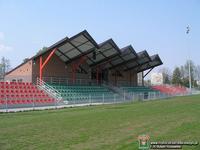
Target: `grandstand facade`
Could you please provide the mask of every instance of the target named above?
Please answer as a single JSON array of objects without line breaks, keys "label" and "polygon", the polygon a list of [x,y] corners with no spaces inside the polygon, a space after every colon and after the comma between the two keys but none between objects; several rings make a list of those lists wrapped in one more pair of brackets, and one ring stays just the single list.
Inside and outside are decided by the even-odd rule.
[{"label": "grandstand facade", "polygon": [[[138,81],[142,79],[154,68],[163,64],[158,54],[150,56],[146,50],[140,52],[136,52],[131,45],[125,47],[120,49],[112,39],[106,40],[105,42],[98,44],[96,42],[86,30],[85,30],[70,38],[67,37],[57,42],[43,51],[40,52],[25,62],[21,64],[6,74],[4,80],[7,82],[0,82],[0,108],[25,107],[29,106],[32,107],[47,105],[48,106],[55,105],[53,106],[69,104],[102,103],[125,102],[126,100],[131,101],[134,99],[142,99],[155,98],[157,94],[159,94],[157,90],[150,87],[139,86]],[[147,70],[149,70],[144,76],[143,72]]]},{"label": "grandstand facade", "polygon": [[116,86],[126,85],[131,86],[137,86],[137,74],[146,70],[151,69],[162,64],[160,57],[157,54],[150,57],[147,51],[143,51],[136,53],[131,45],[120,49],[112,39],[110,39],[102,43],[98,44],[95,41],[86,30],[85,30],[70,38],[67,37],[59,41],[40,53],[30,58],[27,62],[23,63],[7,73],[5,77],[5,81],[18,81],[31,82],[35,83],[38,77],[39,78],[49,83],[58,82],[66,83],[67,85],[80,84],[85,84],[85,85],[106,83]]}]

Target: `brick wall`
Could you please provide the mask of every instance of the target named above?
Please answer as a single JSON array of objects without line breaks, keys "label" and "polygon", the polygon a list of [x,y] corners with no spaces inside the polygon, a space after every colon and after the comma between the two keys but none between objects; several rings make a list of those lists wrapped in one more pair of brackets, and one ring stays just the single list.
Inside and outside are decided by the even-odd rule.
[{"label": "brick wall", "polygon": [[[45,66],[43,70],[43,77],[65,78],[68,78],[70,82],[71,80],[72,82],[72,64],[77,62],[79,59],[72,62],[68,64],[65,64],[58,56],[54,54],[47,64]],[[7,75],[5,79],[8,80],[12,81],[14,79],[19,80],[17,79],[21,79],[24,81],[31,82],[35,82],[37,77],[39,77],[39,65],[40,59],[39,57],[34,60],[31,60],[24,64],[19,67]],[[118,76],[119,77],[115,77],[115,70],[109,70],[108,77],[108,81],[114,85],[120,85],[124,83],[131,86],[137,86],[137,73],[136,73],[132,71],[121,71],[119,67],[118,69],[122,75],[122,77]],[[76,79],[84,79],[86,80],[91,79],[91,69],[88,65],[88,64],[84,63],[82,66],[88,73],[89,74],[80,73],[76,73]],[[45,61],[49,54],[50,53],[46,53],[43,57],[43,62]]]},{"label": "brick wall", "polygon": [[[67,78],[72,79],[72,63],[77,63],[76,60],[68,64],[65,64],[55,53],[45,66],[43,70],[43,77],[54,77]],[[39,66],[40,58],[38,57],[35,61],[34,59],[33,70],[33,81],[36,80],[37,77],[39,77]],[[89,74],[86,74],[76,73],[76,78],[88,79],[89,78]],[[49,53],[48,53],[43,56],[43,63],[47,57],[48,57]],[[88,68],[87,64],[84,64],[83,67],[88,69]]]},{"label": "brick wall", "polygon": [[114,85],[123,85],[125,84],[131,86],[137,86],[137,73],[136,73],[133,71],[132,70],[128,71],[122,71],[119,69],[121,68],[117,69],[121,74],[123,76],[117,76],[117,77],[114,75],[116,71],[117,70],[113,70],[115,69],[109,71],[109,76],[108,78],[110,83],[112,83]]},{"label": "brick wall", "polygon": [[14,70],[10,72],[10,73],[5,76],[5,81],[11,81],[16,80],[16,81],[20,80],[26,82],[32,82],[32,60],[30,60],[20,66]]}]

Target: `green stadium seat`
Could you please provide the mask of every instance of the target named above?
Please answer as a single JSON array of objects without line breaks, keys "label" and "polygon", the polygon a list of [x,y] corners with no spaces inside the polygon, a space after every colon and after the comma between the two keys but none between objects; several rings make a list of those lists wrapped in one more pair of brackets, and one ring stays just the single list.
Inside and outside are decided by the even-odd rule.
[{"label": "green stadium seat", "polygon": [[76,100],[81,101],[89,100],[91,96],[91,99],[102,99],[103,93],[104,95],[104,97],[108,99],[113,99],[114,95],[113,97],[114,93],[115,95],[117,94],[105,87],[95,85],[89,86],[71,85],[71,86],[55,84],[48,84],[60,92],[62,97],[64,100],[65,101],[72,101]]}]

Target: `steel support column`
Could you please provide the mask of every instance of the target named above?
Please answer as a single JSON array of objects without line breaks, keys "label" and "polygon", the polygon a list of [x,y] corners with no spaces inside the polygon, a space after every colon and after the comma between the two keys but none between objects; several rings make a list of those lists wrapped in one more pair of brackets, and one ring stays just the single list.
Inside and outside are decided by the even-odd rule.
[{"label": "steel support column", "polygon": [[142,86],[144,86],[144,72],[142,72]]},{"label": "steel support column", "polygon": [[130,70],[130,87],[132,84],[132,74]]},{"label": "steel support column", "polygon": [[76,64],[72,64],[72,83],[75,84],[76,76]]},{"label": "steel support column", "polygon": [[72,79],[73,85],[75,83],[76,77],[76,72],[79,66],[85,62],[86,60],[86,56],[82,56],[79,60],[80,61],[72,63]]},{"label": "steel support column", "polygon": [[99,83],[99,67],[97,67],[96,72],[96,79],[98,85]]}]

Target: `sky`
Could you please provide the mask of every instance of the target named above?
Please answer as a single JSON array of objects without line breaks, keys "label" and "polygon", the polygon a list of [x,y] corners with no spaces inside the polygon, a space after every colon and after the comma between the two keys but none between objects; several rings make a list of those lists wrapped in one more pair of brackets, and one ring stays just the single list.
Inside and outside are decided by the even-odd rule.
[{"label": "sky", "polygon": [[[67,36],[70,37],[86,29],[97,42],[100,43],[110,38],[114,40],[120,48],[124,47],[131,44],[136,51],[137,52],[144,50],[147,50],[150,55],[159,54],[164,64],[160,67],[166,67],[172,69],[185,63],[186,59],[191,58],[195,64],[200,64],[200,0],[122,0],[124,1],[116,0],[41,0],[11,0],[0,0],[0,57],[4,56],[10,60],[11,66],[13,68],[22,63],[23,59],[35,55],[38,50],[44,46],[50,46],[61,39]],[[189,25],[191,29],[189,34],[186,34],[186,27]]]}]

